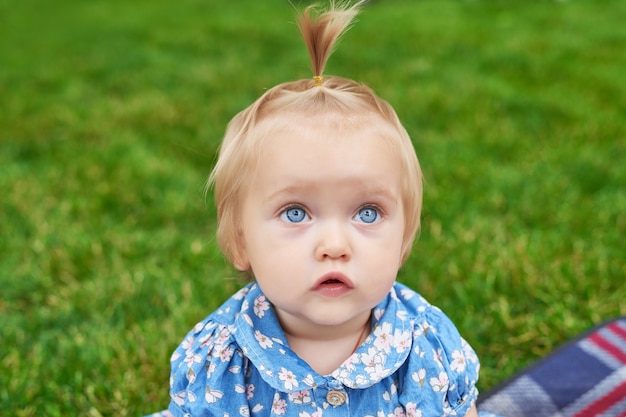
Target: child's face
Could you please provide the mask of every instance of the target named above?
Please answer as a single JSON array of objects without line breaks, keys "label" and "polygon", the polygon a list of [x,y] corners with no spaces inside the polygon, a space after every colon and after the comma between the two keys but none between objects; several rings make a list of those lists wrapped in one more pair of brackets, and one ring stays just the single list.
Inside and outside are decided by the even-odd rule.
[{"label": "child's face", "polygon": [[243,251],[248,264],[236,265],[242,269],[250,267],[258,284],[273,304],[283,325],[298,326],[347,324],[352,320],[360,320],[386,296],[394,282],[400,265],[404,223],[401,189],[402,179],[400,163],[382,134],[381,122],[360,122],[361,127],[330,127],[321,116],[313,119],[294,118],[288,127],[273,131],[262,145],[256,170],[244,193],[241,222]]}]

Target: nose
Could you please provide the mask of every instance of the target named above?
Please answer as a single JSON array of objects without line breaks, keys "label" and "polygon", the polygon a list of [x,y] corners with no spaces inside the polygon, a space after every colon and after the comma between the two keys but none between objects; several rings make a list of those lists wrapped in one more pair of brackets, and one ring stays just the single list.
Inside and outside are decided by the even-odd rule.
[{"label": "nose", "polygon": [[332,260],[349,260],[351,257],[351,253],[352,249],[348,233],[344,225],[339,224],[339,222],[331,222],[329,221],[320,227],[319,234],[315,250],[315,255],[317,259],[321,261],[329,259]]}]

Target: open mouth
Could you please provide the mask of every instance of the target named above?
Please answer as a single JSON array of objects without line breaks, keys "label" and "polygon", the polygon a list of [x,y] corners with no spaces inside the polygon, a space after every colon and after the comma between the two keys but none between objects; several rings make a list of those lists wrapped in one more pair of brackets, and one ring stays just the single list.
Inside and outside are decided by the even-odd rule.
[{"label": "open mouth", "polygon": [[314,287],[315,291],[325,296],[332,297],[336,297],[344,294],[352,290],[353,285],[349,278],[340,273],[329,273],[319,279]]}]

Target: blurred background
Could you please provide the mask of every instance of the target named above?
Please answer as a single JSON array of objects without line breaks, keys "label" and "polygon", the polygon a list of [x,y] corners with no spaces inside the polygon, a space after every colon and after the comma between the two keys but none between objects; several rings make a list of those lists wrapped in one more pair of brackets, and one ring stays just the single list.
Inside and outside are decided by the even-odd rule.
[{"label": "blurred background", "polygon": [[[228,120],[270,87],[285,81],[310,77],[308,57],[294,22],[294,8],[288,1],[142,0],[59,0],[55,2],[0,0],[0,377],[0,414],[16,416],[137,416],[165,408],[168,402],[169,355],[188,330],[242,285],[214,245],[215,211],[211,195],[205,196],[204,185]],[[626,3],[620,0],[527,1],[523,0],[376,0],[369,3],[328,64],[326,73],[349,77],[370,85],[394,106],[413,139],[426,177],[422,230],[414,252],[398,277],[448,313],[483,361],[479,388],[484,391],[590,326],[626,313],[626,36]]]}]

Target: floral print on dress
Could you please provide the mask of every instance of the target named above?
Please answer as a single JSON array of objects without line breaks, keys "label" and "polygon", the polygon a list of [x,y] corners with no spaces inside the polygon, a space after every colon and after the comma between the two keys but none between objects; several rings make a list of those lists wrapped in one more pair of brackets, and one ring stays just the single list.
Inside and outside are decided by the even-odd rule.
[{"label": "floral print on dress", "polygon": [[372,328],[367,338],[343,364],[329,375],[320,375],[290,349],[271,304],[256,284],[252,283],[240,290],[214,313],[195,326],[172,355],[171,396],[169,411],[175,416],[328,417],[350,415],[384,417],[417,417],[464,416],[476,400],[479,362],[472,348],[463,340],[450,320],[437,308],[429,304],[418,294],[401,284],[395,284],[388,295],[372,312]]}]

